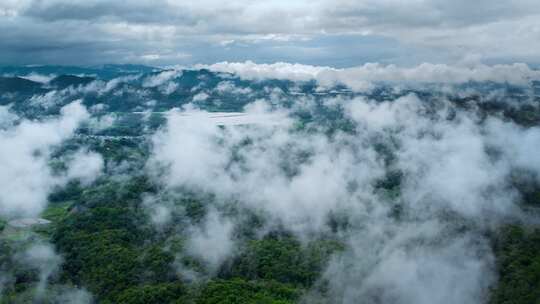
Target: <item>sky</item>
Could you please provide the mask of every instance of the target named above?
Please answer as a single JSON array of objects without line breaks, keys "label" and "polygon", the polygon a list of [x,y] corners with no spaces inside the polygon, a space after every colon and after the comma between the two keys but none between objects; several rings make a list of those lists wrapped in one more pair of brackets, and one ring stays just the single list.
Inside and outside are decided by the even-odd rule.
[{"label": "sky", "polygon": [[206,64],[225,61],[240,62],[250,60],[258,63],[287,62],[338,67],[349,67],[371,62],[409,66],[425,62],[470,64],[480,62],[488,64],[522,62],[535,66],[540,63],[540,4],[537,0],[455,0],[451,1],[443,0],[275,0],[263,1],[241,0],[224,1],[218,0],[140,0],[118,1],[96,0],[1,0],[0,6],[0,65],[43,64],[90,65],[108,63],[136,63],[160,66]]}]

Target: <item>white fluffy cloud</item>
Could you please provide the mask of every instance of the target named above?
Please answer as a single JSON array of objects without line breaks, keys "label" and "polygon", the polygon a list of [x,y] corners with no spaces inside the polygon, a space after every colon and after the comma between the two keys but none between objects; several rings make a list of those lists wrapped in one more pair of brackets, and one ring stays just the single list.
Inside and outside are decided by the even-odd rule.
[{"label": "white fluffy cloud", "polygon": [[210,65],[197,65],[218,72],[225,72],[234,73],[245,79],[257,80],[264,79],[283,79],[295,81],[303,81],[316,80],[321,86],[329,86],[337,84],[344,84],[356,90],[365,90],[371,88],[374,83],[383,82],[399,84],[418,83],[465,83],[469,81],[483,82],[488,81],[521,85],[525,85],[534,80],[540,80],[540,72],[532,69],[524,64],[517,64],[488,66],[480,64],[472,66],[462,65],[430,64],[426,63],[407,68],[393,65],[385,65],[370,63],[356,67],[340,69],[307,65],[283,63],[265,64],[257,64],[250,61],[242,63],[235,63],[223,62]]},{"label": "white fluffy cloud", "polygon": [[[152,156],[147,168],[170,189],[187,188],[215,194],[218,204],[234,201],[249,209],[264,213],[270,226],[279,225],[293,232],[302,239],[329,231],[328,221],[330,214],[348,218],[348,230],[340,235],[347,246],[345,251],[334,256],[325,274],[330,283],[330,293],[334,302],[355,303],[360,299],[371,299],[385,303],[482,303],[495,278],[493,256],[483,232],[497,226],[504,219],[522,216],[518,207],[519,196],[508,179],[518,169],[526,169],[539,176],[540,170],[535,164],[540,162],[533,149],[540,144],[540,131],[536,128],[525,129],[497,118],[482,120],[472,112],[460,111],[444,100],[429,105],[412,94],[389,102],[377,102],[361,98],[327,100],[324,104],[330,108],[341,107],[355,126],[355,132],[335,134],[329,138],[319,124],[306,126],[310,131],[299,131],[291,112],[265,107],[261,101],[246,108],[283,116],[283,123],[216,126],[211,120],[190,119],[189,111],[170,112],[167,127],[154,135]],[[225,248],[207,255],[206,260],[216,265],[232,251],[228,225],[211,217],[207,220],[224,228],[220,231],[212,229],[215,225],[205,224],[195,234],[192,249],[200,254],[208,251],[208,243],[226,244]],[[379,190],[374,185],[391,170],[403,173],[398,196]],[[384,143],[391,152],[393,161],[386,165],[383,156],[374,143]],[[401,206],[398,217],[393,216],[396,206]],[[462,225],[474,226],[464,231]]]},{"label": "white fluffy cloud", "polygon": [[[41,121],[23,120],[19,123],[0,130],[0,165],[3,169],[0,173],[0,182],[2,186],[0,193],[0,214],[4,216],[36,216],[42,211],[47,202],[47,195],[54,186],[66,182],[66,176],[54,176],[48,163],[51,149],[71,137],[81,122],[89,118],[89,114],[80,102],[74,102],[61,109],[61,115],[56,118],[51,118]],[[72,168],[69,172],[69,177],[82,179],[87,182],[101,170],[102,161],[100,156],[93,154],[77,153],[71,163]]]},{"label": "white fluffy cloud", "polygon": [[211,270],[215,271],[226,258],[232,255],[234,247],[232,236],[232,231],[234,227],[233,223],[229,220],[220,216],[218,212],[214,209],[211,209],[201,226],[194,228],[190,233],[186,244],[187,252],[198,258],[202,258],[209,265]]},{"label": "white fluffy cloud", "polygon": [[104,166],[104,162],[102,156],[98,153],[81,150],[79,150],[71,156],[67,163],[68,169],[66,174],[66,178],[69,179],[79,180],[83,185],[87,185],[91,183],[99,175],[102,170]]},{"label": "white fluffy cloud", "polygon": [[346,304],[356,303],[361,299],[377,303],[435,303],[439,304],[454,303],[486,303],[489,287],[495,279],[492,273],[494,261],[486,243],[475,239],[476,235],[460,236],[453,236],[442,231],[439,223],[428,222],[420,224],[415,223],[394,226],[397,231],[388,229],[392,226],[387,224],[381,232],[381,225],[374,221],[369,221],[375,227],[359,232],[349,240],[350,248],[344,253],[334,257],[326,271],[325,276],[330,283],[333,301]]}]

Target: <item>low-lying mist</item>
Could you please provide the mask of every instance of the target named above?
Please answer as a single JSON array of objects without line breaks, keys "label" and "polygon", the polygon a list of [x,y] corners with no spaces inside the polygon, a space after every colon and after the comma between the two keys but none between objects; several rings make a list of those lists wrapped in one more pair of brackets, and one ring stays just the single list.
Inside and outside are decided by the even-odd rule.
[{"label": "low-lying mist", "polygon": [[[19,282],[28,283],[28,298],[47,303],[112,303],[137,298],[137,292],[149,293],[155,285],[161,293],[195,298],[210,292],[204,287],[231,281],[245,290],[284,284],[278,293],[304,303],[488,303],[500,279],[495,240],[503,226],[513,223],[525,227],[539,225],[537,206],[530,206],[527,190],[540,188],[540,113],[538,103],[538,71],[521,64],[471,67],[424,64],[410,69],[370,64],[348,70],[286,64],[258,65],[250,62],[218,64],[190,69],[157,70],[101,79],[88,76],[21,75],[33,82],[34,89],[0,93],[0,112],[0,223],[9,228],[0,231],[0,246],[12,248],[0,257],[0,294],[16,295]],[[42,216],[50,226],[34,228],[34,234],[18,226],[39,224]]]},{"label": "low-lying mist", "polygon": [[[259,232],[286,229],[305,242],[332,235],[345,243],[345,249],[333,255],[321,279],[328,281],[329,293],[328,303],[358,303],[359,299],[371,303],[484,303],[496,279],[494,261],[488,238],[502,223],[529,220],[520,208],[520,193],[514,186],[515,178],[523,178],[538,184],[540,158],[533,151],[540,143],[540,128],[526,128],[494,116],[486,117],[477,111],[461,109],[448,101],[440,100],[435,104],[425,102],[412,94],[391,101],[379,102],[362,98],[324,100],[324,107],[342,114],[338,123],[349,126],[346,131],[338,126],[325,126],[317,120],[303,122],[294,111],[260,101],[246,107],[246,113],[265,113],[275,124],[256,124],[236,126],[220,126],[191,113],[198,110],[172,111],[169,115],[167,124],[152,137],[153,149],[146,168],[170,191],[185,189],[214,195],[218,210],[226,210],[231,201],[250,211],[264,215],[265,223]],[[232,216],[223,212],[219,221],[214,212],[208,215],[207,224],[195,229],[192,238],[191,254],[202,257],[213,265],[234,254],[236,241],[229,227],[242,223],[242,213]],[[319,296],[307,295],[306,302],[313,303]],[[310,110],[307,103],[302,110]]]}]

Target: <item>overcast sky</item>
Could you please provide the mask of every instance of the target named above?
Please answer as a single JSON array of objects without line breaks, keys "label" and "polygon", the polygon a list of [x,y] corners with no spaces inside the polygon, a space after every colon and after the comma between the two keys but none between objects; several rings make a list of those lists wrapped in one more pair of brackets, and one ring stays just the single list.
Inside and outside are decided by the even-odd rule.
[{"label": "overcast sky", "polygon": [[71,64],[140,63],[154,65],[190,65],[196,63],[207,63],[250,60],[261,63],[281,61],[340,67],[353,66],[369,62],[392,63],[400,65],[414,65],[422,62],[445,63],[496,63],[523,62],[536,65],[540,62],[540,2],[536,0],[297,0],[233,0],[127,0],[121,1],[99,0],[0,0],[0,64]]}]

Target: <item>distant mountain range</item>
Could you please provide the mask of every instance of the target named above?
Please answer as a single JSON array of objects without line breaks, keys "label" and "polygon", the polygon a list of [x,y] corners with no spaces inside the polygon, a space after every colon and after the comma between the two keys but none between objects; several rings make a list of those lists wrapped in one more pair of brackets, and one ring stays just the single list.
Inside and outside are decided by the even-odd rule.
[{"label": "distant mountain range", "polygon": [[[530,110],[530,101],[540,102],[540,83],[534,81],[525,86],[491,82],[467,82],[459,84],[449,84],[426,83],[416,86],[403,85],[397,90],[395,85],[378,83],[370,90],[356,91],[338,83],[332,86],[320,86],[316,80],[298,81],[283,79],[262,79],[252,80],[243,78],[236,74],[199,69],[174,70],[140,65],[112,65],[90,67],[42,66],[0,67],[0,105],[11,105],[12,110],[23,116],[30,117],[46,114],[56,114],[62,106],[79,99],[89,108],[102,113],[117,112],[163,112],[190,103],[208,111],[227,112],[235,112],[242,111],[243,107],[254,100],[267,100],[285,107],[292,107],[308,100],[317,103],[322,103],[329,98],[349,98],[362,97],[377,101],[390,101],[409,94],[415,94],[425,101],[435,103],[443,98],[464,106],[476,105],[487,111],[502,111],[507,116],[529,126],[540,122],[540,112]],[[312,117],[314,113],[302,113],[307,117]],[[518,101],[509,106],[507,100]]]},{"label": "distant mountain range", "polygon": [[0,74],[7,75],[26,75],[34,73],[34,74],[51,75],[85,75],[92,76],[103,79],[110,79],[125,75],[143,73],[147,73],[162,70],[159,68],[141,65],[123,64],[105,64],[107,65],[82,67],[72,66],[39,65],[23,66],[0,66]]}]

